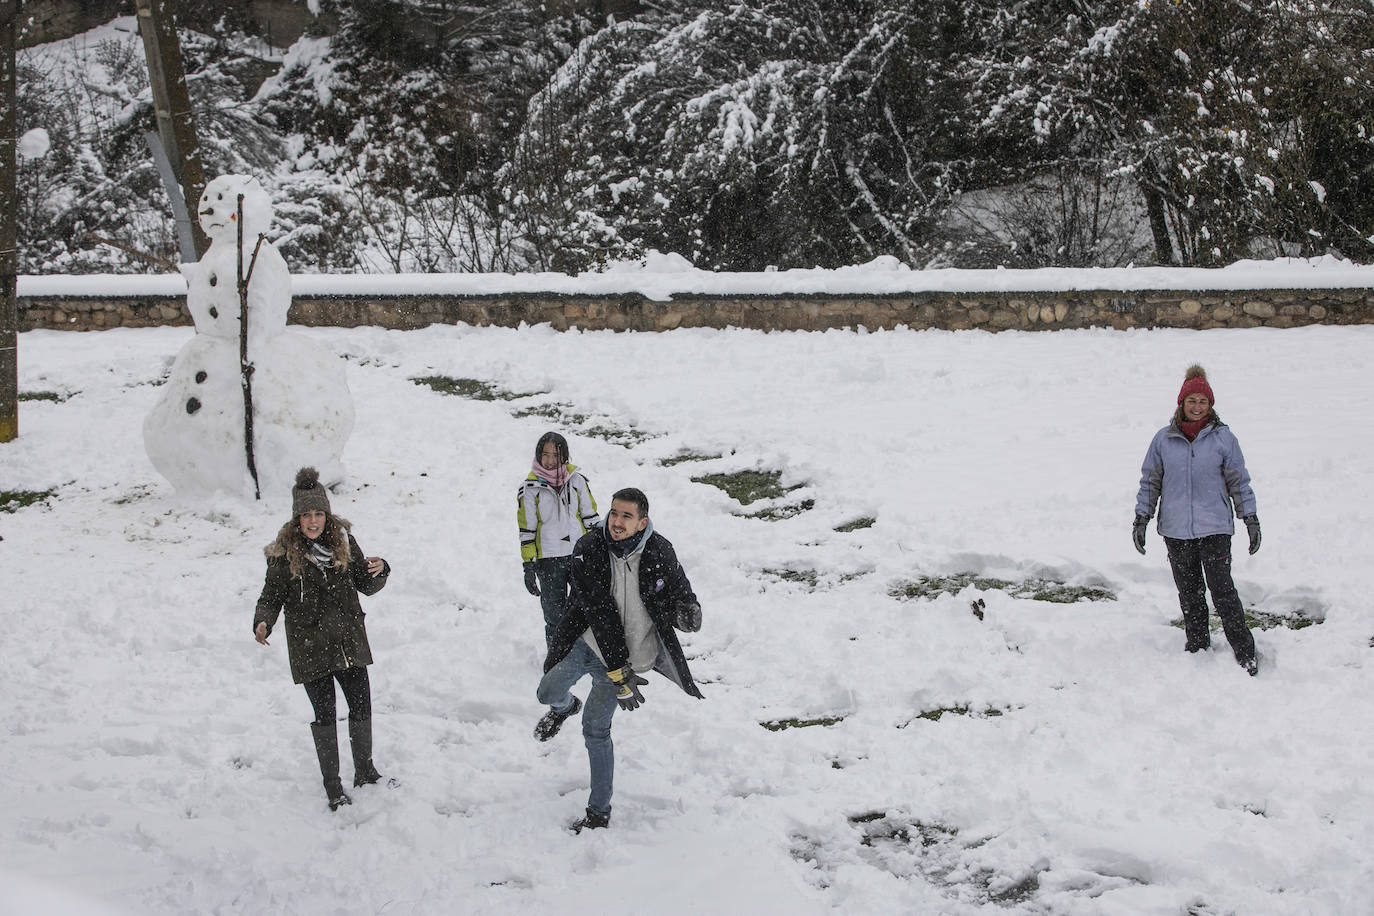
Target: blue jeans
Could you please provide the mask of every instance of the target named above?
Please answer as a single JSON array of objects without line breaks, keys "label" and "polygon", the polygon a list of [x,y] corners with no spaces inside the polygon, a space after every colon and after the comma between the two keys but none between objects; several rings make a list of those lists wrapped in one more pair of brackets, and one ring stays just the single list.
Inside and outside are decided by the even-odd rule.
[{"label": "blue jeans", "polygon": [[572,559],[570,555],[565,557],[541,558],[534,560],[534,567],[540,590],[540,599],[545,625],[546,648],[552,643],[553,634],[564,614],[569,593],[569,577]]},{"label": "blue jeans", "polygon": [[568,654],[542,677],[536,693],[539,702],[561,712],[571,709],[574,699],[569,689],[584,676],[591,675],[592,685],[582,712],[582,730],[590,767],[590,791],[587,808],[600,816],[609,817],[613,784],[614,756],[611,734],[612,719],[618,705],[615,698],[616,690],[608,676],[606,668],[584,640],[579,638]]}]

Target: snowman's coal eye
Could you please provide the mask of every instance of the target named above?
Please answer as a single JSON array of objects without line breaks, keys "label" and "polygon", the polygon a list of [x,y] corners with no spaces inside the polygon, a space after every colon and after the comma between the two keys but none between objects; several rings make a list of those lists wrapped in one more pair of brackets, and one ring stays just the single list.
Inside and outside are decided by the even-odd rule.
[{"label": "snowman's coal eye", "polygon": [[201,402],[196,398],[192,397],[187,400],[186,405],[186,412],[189,414],[194,414],[202,407]]}]

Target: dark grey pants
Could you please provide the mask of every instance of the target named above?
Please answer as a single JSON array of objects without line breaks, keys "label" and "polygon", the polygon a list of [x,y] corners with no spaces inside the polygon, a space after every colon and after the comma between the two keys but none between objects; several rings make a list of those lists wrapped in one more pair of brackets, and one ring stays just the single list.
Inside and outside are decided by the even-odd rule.
[{"label": "dark grey pants", "polygon": [[371,712],[370,682],[366,667],[352,667],[303,684],[315,713],[315,723],[333,725],[336,719],[336,697],[334,683],[337,679],[349,707],[349,719],[354,720],[370,719]]},{"label": "dark grey pants", "polygon": [[569,580],[572,560],[571,556],[550,558],[540,558],[533,561],[540,590],[540,599],[545,625],[546,647],[551,645],[553,635],[565,612],[570,590]]},{"label": "dark grey pants", "polygon": [[1164,538],[1184,620],[1187,651],[1196,651],[1210,647],[1209,612],[1205,593],[1210,590],[1217,615],[1221,620],[1226,637],[1238,662],[1243,664],[1255,656],[1254,640],[1245,622],[1243,608],[1231,575],[1231,535],[1213,535],[1196,539]]}]

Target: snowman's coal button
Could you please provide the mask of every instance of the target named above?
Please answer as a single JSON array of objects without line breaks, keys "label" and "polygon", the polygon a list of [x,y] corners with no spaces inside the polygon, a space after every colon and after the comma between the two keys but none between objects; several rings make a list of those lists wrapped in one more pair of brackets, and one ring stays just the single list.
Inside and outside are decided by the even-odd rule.
[{"label": "snowman's coal button", "polygon": [[217,274],[211,273],[209,277],[209,285],[213,287],[217,286],[218,279]]},{"label": "snowman's coal button", "polygon": [[219,314],[217,308],[213,306],[211,306],[208,311],[211,318],[213,319],[217,319]]},{"label": "snowman's coal button", "polygon": [[188,414],[194,414],[202,407],[201,402],[196,397],[190,397],[186,403],[186,410]]},{"label": "snowman's coal button", "polygon": [[204,371],[200,371],[196,373],[195,378],[195,383],[203,383],[207,377],[207,373]]}]

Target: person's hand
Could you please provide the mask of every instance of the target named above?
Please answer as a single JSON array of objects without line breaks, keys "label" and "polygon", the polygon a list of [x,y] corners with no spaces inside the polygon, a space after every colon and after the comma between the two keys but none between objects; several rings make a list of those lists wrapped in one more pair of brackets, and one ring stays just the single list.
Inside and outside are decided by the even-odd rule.
[{"label": "person's hand", "polygon": [[270,645],[267,639],[267,626],[266,622],[259,622],[255,627],[254,633],[256,641],[263,645]]},{"label": "person's hand", "polygon": [[619,669],[607,673],[617,690],[616,699],[621,709],[628,710],[634,710],[644,703],[644,698],[638,686],[647,685],[648,681],[636,674],[631,666],[627,665]]},{"label": "person's hand", "polygon": [[677,627],[685,632],[694,633],[700,630],[702,623],[702,612],[700,604],[695,601],[685,601],[677,607]]},{"label": "person's hand", "polygon": [[382,558],[376,557],[365,558],[370,576],[375,578],[381,574],[386,567],[386,563]]},{"label": "person's hand", "polygon": [[537,580],[534,564],[532,561],[524,561],[523,568],[524,584],[528,592],[532,595],[536,597],[540,596],[540,591]]},{"label": "person's hand", "polygon": [[1249,538],[1249,554],[1252,555],[1256,553],[1260,547],[1261,543],[1261,534],[1260,525],[1257,516],[1252,514],[1243,518]]},{"label": "person's hand", "polygon": [[1142,555],[1146,554],[1145,546],[1146,532],[1149,519],[1145,516],[1136,515],[1132,528],[1132,539],[1136,550]]}]

